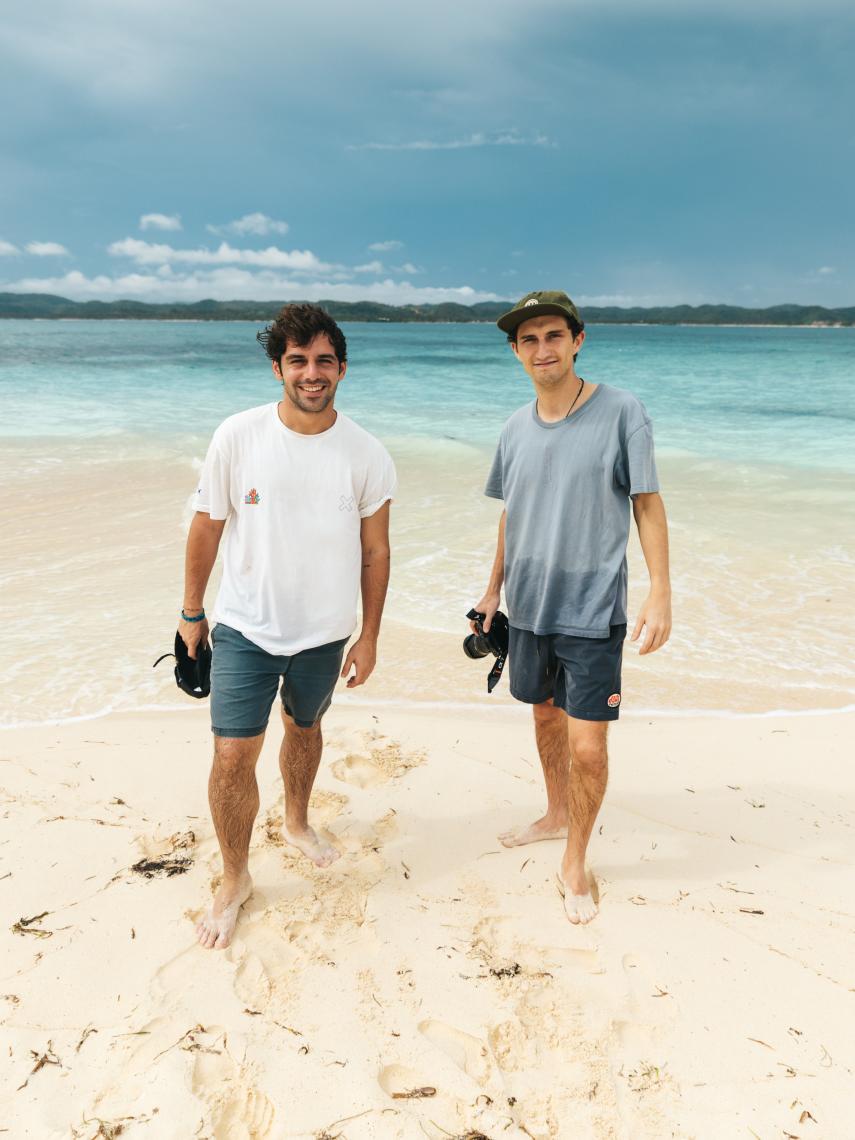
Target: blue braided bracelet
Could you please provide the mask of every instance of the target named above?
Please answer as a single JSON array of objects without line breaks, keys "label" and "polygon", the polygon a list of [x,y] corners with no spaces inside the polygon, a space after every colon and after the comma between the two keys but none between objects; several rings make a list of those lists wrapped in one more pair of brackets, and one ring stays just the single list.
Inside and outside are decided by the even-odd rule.
[{"label": "blue braided bracelet", "polygon": [[205,615],[204,608],[198,616],[190,617],[187,616],[182,607],[181,614],[181,619],[190,623],[197,623],[205,619]]}]

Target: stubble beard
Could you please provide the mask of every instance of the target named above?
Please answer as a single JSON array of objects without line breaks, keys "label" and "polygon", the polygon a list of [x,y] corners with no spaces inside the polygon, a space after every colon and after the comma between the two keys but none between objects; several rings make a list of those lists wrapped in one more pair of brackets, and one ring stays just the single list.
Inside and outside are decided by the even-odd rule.
[{"label": "stubble beard", "polygon": [[284,385],[285,395],[294,406],[301,411],[307,414],[318,414],[324,412],[334,399],[335,392],[328,389],[325,397],[322,401],[318,401],[311,403],[304,403],[298,390],[291,391]]}]

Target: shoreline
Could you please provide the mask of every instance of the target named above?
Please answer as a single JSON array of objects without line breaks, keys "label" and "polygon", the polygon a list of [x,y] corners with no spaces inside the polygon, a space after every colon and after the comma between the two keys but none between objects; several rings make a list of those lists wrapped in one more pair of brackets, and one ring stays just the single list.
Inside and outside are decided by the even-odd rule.
[{"label": "shoreline", "polygon": [[[488,716],[502,716],[512,721],[528,715],[529,706],[521,702],[488,704],[486,699],[479,701],[416,700],[404,698],[373,698],[341,693],[334,696],[332,705],[345,711],[349,709],[365,711],[424,713],[446,712],[454,716],[468,713]],[[622,710],[620,721],[665,720],[759,721],[775,719],[823,718],[855,714],[855,702],[841,706],[824,708],[751,710],[711,709],[698,708],[678,709],[639,708]],[[156,715],[199,715],[209,707],[200,701],[194,710],[194,705],[145,704],[126,708],[110,707],[91,713],[6,724],[0,723],[0,739],[6,733],[64,727],[119,717],[147,717]]]}]

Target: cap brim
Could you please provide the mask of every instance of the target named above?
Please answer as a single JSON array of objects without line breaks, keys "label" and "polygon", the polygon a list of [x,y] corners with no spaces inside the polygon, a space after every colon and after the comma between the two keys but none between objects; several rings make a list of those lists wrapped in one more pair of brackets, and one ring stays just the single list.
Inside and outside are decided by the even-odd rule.
[{"label": "cap brim", "polygon": [[538,317],[548,315],[556,315],[568,318],[572,316],[567,309],[552,303],[543,303],[512,310],[502,315],[496,322],[499,329],[508,334],[512,333],[522,322]]}]

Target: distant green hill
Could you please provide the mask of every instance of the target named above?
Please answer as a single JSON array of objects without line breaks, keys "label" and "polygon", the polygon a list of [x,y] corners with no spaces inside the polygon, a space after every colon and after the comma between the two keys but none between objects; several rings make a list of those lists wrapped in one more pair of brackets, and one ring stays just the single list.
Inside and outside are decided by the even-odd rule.
[{"label": "distant green hill", "polygon": [[[239,320],[266,322],[273,318],[283,302],[225,301],[204,300],[193,303],[168,303],[154,304],[128,300],[78,302],[48,294],[0,293],[0,319],[127,319],[150,320]],[[704,325],[855,325],[855,307],[836,309],[788,304],[761,309],[712,304],[697,306],[686,305],[648,308],[586,307],[581,314],[588,323],[641,323],[661,325],[691,324]],[[396,306],[367,301],[353,302],[322,300],[320,304],[337,320],[365,322],[422,322],[439,323],[492,322],[510,307],[512,302],[483,302],[470,306],[454,303]]]}]

